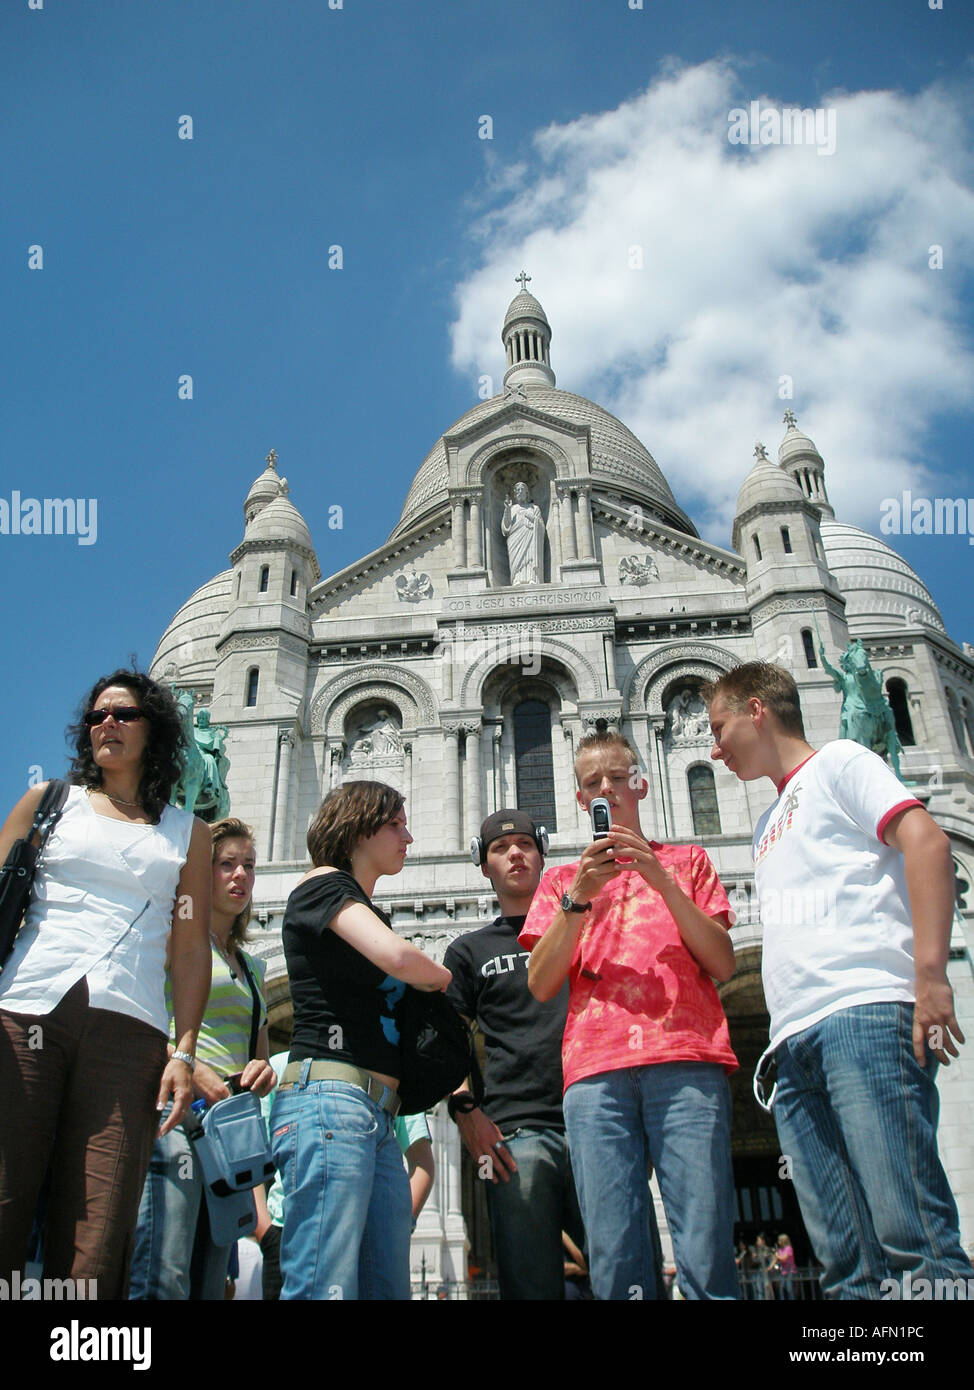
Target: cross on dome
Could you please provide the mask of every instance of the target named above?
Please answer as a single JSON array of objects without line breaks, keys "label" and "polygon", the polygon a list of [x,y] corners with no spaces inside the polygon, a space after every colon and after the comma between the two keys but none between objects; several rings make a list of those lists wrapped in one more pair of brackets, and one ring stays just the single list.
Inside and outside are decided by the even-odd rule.
[{"label": "cross on dome", "polygon": [[533,279],[522,270],[521,274],[517,277],[515,277],[515,283],[520,284],[522,292],[526,292],[526,284]]},{"label": "cross on dome", "polygon": [[768,460],[769,456],[766,448],[762,442],[758,441],[755,446],[754,453],[755,460]]},{"label": "cross on dome", "polygon": [[265,455],[265,460],[271,468],[276,469],[276,465],[278,457],[274,448],[272,448],[266,457]]},{"label": "cross on dome", "polygon": [[785,412],[783,418],[783,422],[790,428],[797,427],[797,419],[793,411],[789,407]]}]

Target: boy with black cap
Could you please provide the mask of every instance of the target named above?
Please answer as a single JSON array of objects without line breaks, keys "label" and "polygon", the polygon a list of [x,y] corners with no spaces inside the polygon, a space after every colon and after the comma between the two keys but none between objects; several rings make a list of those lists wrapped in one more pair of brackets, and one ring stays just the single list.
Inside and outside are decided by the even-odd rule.
[{"label": "boy with black cap", "polygon": [[527,985],[527,955],[516,940],[541,877],[548,836],[522,811],[504,808],[486,818],[470,849],[498,898],[502,914],[489,925],[458,938],[447,950],[444,963],[454,976],[446,994],[462,1015],[479,1026],[485,1041],[485,1097],[482,1111],[464,1087],[452,1097],[448,1106],[481,1178],[485,1179],[502,1299],[528,1300],[559,1299],[564,1297],[563,1229],[581,1246],[582,1228],[573,1182],[562,1113],[561,1046],[568,1000],[567,986],[544,1005],[534,1000]]}]

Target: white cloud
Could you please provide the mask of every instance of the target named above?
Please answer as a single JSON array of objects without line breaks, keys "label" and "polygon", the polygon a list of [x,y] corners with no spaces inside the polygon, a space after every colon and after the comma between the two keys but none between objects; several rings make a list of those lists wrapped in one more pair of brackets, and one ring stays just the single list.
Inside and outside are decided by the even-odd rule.
[{"label": "white cloud", "polygon": [[[789,404],[825,456],[830,497],[844,518],[875,526],[877,499],[929,477],[923,446],[937,411],[968,410],[974,366],[970,329],[957,304],[974,239],[974,194],[962,103],[936,86],[914,95],[880,91],[835,94],[822,104],[834,112],[836,151],[824,157],[812,145],[742,146],[728,143],[729,111],[758,100],[763,108],[802,104],[746,90],[730,63],[715,61],[663,73],[649,89],[615,109],[537,131],[529,158],[491,180],[499,198],[471,229],[484,248],[482,266],[457,288],[458,315],[453,327],[453,363],[470,374],[504,372],[499,333],[502,308],[516,291],[512,277],[524,266],[553,326],[552,364],[560,386],[593,397],[623,420],[654,454],[680,502],[704,532],[727,544],[735,497],[761,437],[774,457]],[[929,247],[943,246],[944,270],[929,269]],[[779,377],[794,378],[794,400],[779,397]],[[631,246],[642,247],[643,270],[628,269]]]}]

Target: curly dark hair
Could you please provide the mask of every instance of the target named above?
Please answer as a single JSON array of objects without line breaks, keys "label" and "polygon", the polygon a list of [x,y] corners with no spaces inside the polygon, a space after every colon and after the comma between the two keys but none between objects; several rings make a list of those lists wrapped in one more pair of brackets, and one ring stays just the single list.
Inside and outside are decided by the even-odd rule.
[{"label": "curly dark hair", "polygon": [[307,843],[312,862],[317,867],[328,865],[351,873],[351,855],[360,839],[368,838],[397,816],[405,801],[403,794],[384,784],[370,781],[352,781],[335,788],[326,796],[308,830]]},{"label": "curly dark hair", "polygon": [[84,717],[107,687],[117,686],[132,690],[149,725],[138,795],[146,813],[157,824],[181,775],[185,740],[179,709],[169,690],[138,671],[119,669],[97,681],[82,703],[76,722],[68,726],[66,737],[75,749],[69,771],[70,781],[75,785],[98,787],[102,784],[102,772],[93,756],[90,731],[84,724]]}]

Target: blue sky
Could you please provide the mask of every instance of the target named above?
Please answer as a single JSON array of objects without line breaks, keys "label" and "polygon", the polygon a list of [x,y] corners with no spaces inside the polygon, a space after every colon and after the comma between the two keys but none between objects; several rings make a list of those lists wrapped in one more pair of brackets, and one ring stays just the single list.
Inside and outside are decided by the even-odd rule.
[{"label": "blue sky", "polygon": [[[90,681],[135,653],[145,665],[179,604],[221,568],[243,532],[242,501],[273,445],[328,575],[381,544],[395,524],[412,476],[438,435],[476,401],[480,375],[503,375],[499,326],[523,264],[551,319],[557,384],[600,400],[642,437],[703,535],[729,546],[733,501],[758,438],[775,450],[786,404],[821,447],[839,516],[877,530],[882,499],[907,487],[929,495],[974,496],[970,446],[974,314],[971,306],[973,17],[961,0],[796,4],[607,0],[444,2],[285,0],[42,0],[7,1],[1,14],[3,397],[1,496],[96,499],[97,541],[81,546],[73,536],[0,535],[5,645],[0,701],[11,717],[0,750],[0,794],[9,806],[38,767],[46,777],[64,769],[63,727]],[[930,586],[954,640],[974,641],[969,596],[974,553],[965,536],[912,536],[895,543]],[[754,101],[835,111],[836,151],[729,146],[727,111]],[[343,506],[343,530],[327,526],[331,505]],[[634,244],[645,253],[641,272],[626,262]],[[793,398],[778,397],[781,376],[794,377]],[[193,399],[178,399],[182,375],[192,376]],[[327,266],[332,245],[342,246],[342,269]],[[942,269],[929,268],[932,245],[942,247]],[[43,268],[29,269],[29,248],[39,246]],[[187,114],[194,138],[177,138]]]}]

